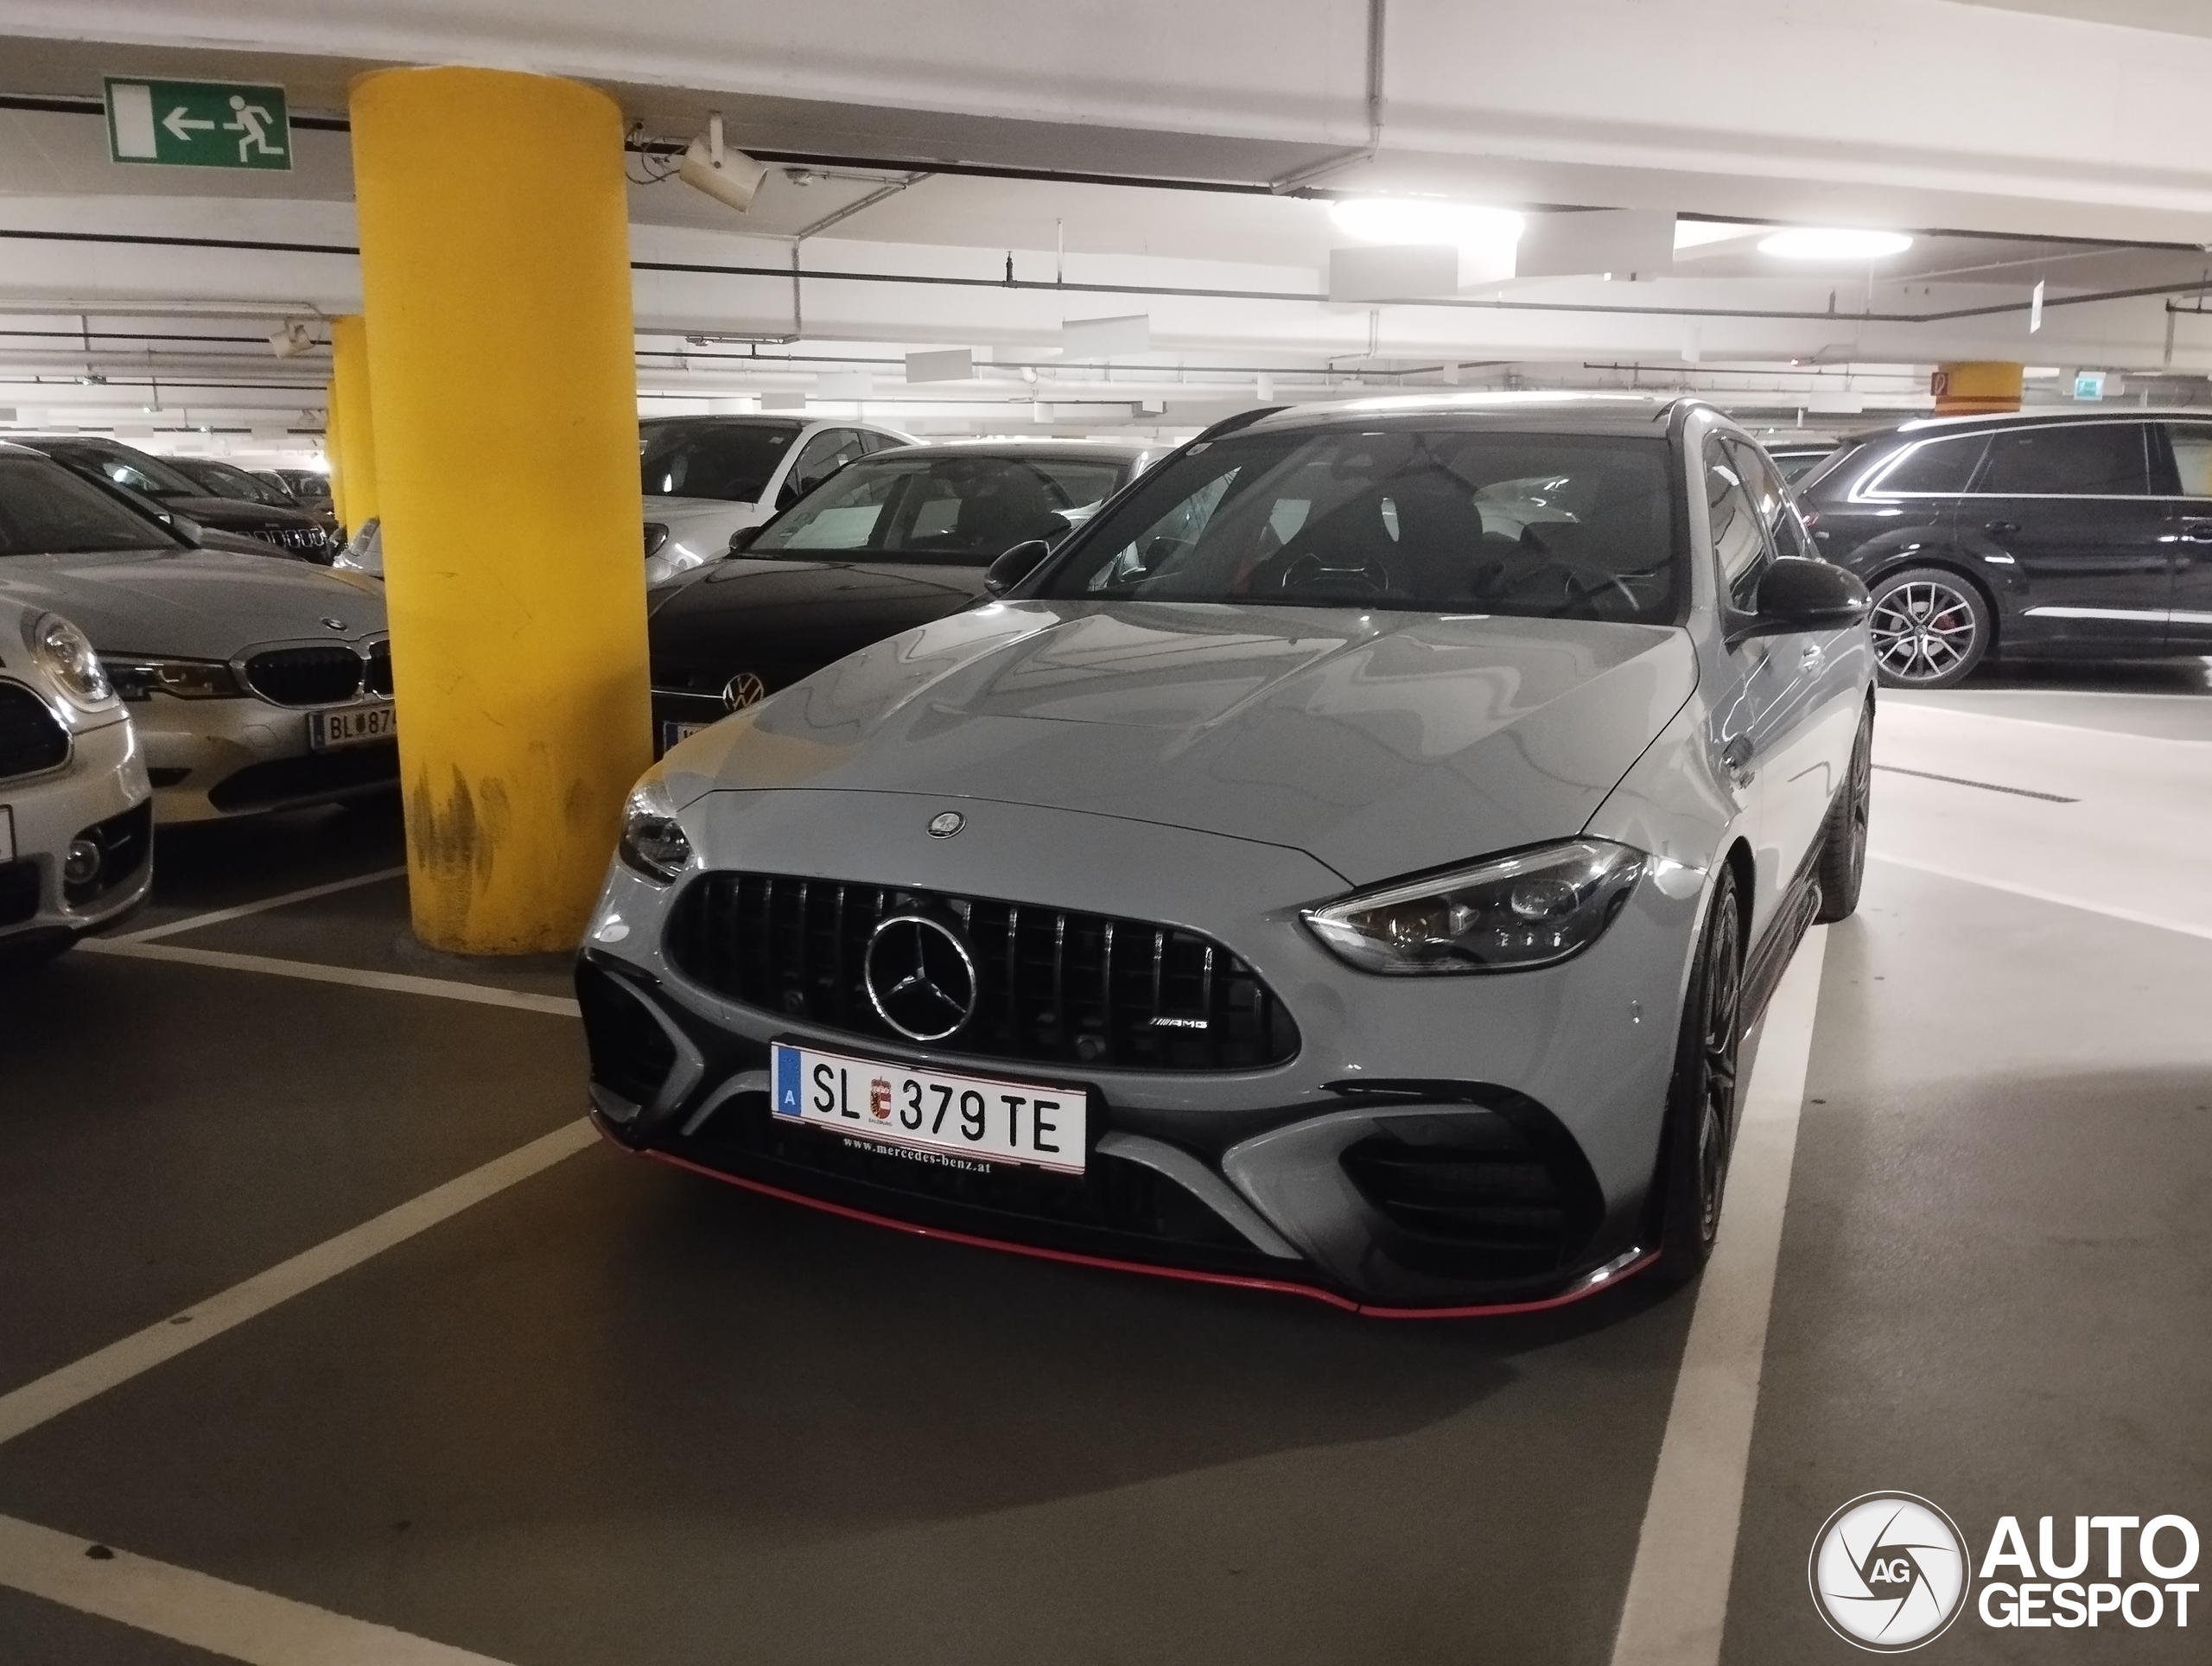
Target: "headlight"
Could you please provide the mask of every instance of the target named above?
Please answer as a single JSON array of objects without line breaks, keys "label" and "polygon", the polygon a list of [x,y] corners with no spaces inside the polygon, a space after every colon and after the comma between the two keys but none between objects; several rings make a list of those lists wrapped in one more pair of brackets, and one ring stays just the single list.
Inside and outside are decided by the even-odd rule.
[{"label": "headlight", "polygon": [[101,662],[122,699],[136,702],[148,699],[157,690],[181,699],[242,697],[245,693],[231,667],[222,662],[181,658],[108,656]]},{"label": "headlight", "polygon": [[1512,970],[1555,963],[1579,953],[1600,937],[1643,870],[1647,857],[1638,850],[1605,840],[1580,838],[1480,863],[1461,870],[1367,892],[1303,913],[1308,925],[1334,953],[1362,970],[1392,975],[1452,974]]},{"label": "headlight", "polygon": [[665,883],[677,879],[694,860],[694,850],[677,821],[663,779],[656,773],[639,783],[626,804],[624,823],[619,847],[623,861],[649,879]]},{"label": "headlight", "polygon": [[115,704],[117,694],[90,641],[78,627],[60,614],[48,613],[28,621],[23,635],[32,661],[73,704],[86,711],[98,711]]}]

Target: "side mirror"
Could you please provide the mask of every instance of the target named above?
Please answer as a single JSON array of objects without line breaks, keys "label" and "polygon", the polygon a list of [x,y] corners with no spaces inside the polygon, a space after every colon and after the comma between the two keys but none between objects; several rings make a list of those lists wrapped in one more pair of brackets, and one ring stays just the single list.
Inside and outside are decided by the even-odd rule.
[{"label": "side mirror", "polygon": [[986,591],[992,595],[1003,595],[1033,573],[1051,552],[1051,546],[1043,539],[1032,539],[1012,546],[994,561],[986,570],[984,582]]},{"label": "side mirror", "polygon": [[751,548],[763,531],[763,524],[757,523],[739,529],[732,533],[728,541],[727,554],[733,556],[738,555]]},{"label": "side mirror", "polygon": [[202,526],[195,520],[181,512],[171,512],[164,517],[172,531],[195,548],[206,547]]},{"label": "side mirror", "polygon": [[1801,556],[1778,557],[1760,578],[1757,614],[1739,620],[1730,640],[1804,630],[1846,628],[1866,619],[1871,600],[1866,585],[1849,571],[1825,562]]}]

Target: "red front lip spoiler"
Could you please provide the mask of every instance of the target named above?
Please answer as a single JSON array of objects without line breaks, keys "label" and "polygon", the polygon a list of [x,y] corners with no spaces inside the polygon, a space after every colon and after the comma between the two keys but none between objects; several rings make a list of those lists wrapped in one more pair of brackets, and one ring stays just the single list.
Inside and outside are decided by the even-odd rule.
[{"label": "red front lip spoiler", "polygon": [[935,1240],[1058,1262],[1207,1284],[1306,1297],[1351,1313],[1377,1319],[1437,1319],[1501,1317],[1550,1310],[1576,1302],[1602,1289],[1609,1289],[1657,1261],[1659,1251],[1652,1250],[1607,1279],[1544,1299],[1516,1303],[1434,1307],[1383,1307],[1362,1303],[1326,1290],[1291,1281],[1193,1270],[1033,1246],[912,1223],[820,1199],[766,1183],[727,1173],[659,1150],[637,1151],[613,1140],[594,1117],[602,1136],[627,1154],[640,1155],[721,1182],[832,1215]]}]

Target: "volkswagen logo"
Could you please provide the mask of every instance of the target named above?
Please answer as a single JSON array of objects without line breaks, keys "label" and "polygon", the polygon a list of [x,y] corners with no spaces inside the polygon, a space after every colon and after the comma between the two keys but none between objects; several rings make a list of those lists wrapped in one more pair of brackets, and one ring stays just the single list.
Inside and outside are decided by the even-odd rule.
[{"label": "volkswagen logo", "polygon": [[1918,1648],[1944,1631],[1965,1605],[1972,1574],[1962,1536],[1947,1515],[1923,1497],[1900,1493],[1864,1495],[1834,1511],[1816,1537],[1808,1566],[1815,1606],[1825,1621],[1845,1640],[1871,1652],[1902,1652]]},{"label": "volkswagen logo", "polygon": [[959,811],[947,810],[933,817],[927,824],[926,830],[931,837],[944,838],[956,835],[964,827],[964,818]]},{"label": "volkswagen logo", "polygon": [[764,698],[766,692],[763,680],[756,674],[748,671],[737,674],[729,680],[722,692],[726,709],[735,710],[752,706]]},{"label": "volkswagen logo", "polygon": [[944,1040],[960,1030],[974,1012],[979,984],[975,963],[960,936],[950,926],[923,913],[909,912],[890,915],[874,927],[863,959],[864,984],[872,1006],[888,1025],[906,1037],[923,1043]]}]

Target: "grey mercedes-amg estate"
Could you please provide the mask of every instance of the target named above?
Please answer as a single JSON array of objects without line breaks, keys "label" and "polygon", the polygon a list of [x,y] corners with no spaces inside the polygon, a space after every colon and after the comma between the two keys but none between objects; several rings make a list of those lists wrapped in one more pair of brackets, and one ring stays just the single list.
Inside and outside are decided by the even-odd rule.
[{"label": "grey mercedes-amg estate", "polygon": [[993,568],[991,601],[867,647],[681,743],[640,782],[578,969],[599,1125],[621,1145],[758,1190],[878,1222],[1044,1255],[1296,1290],[1363,1311],[1476,1313],[1569,1300],[1647,1267],[1693,1271],[1713,1241],[1735,1114],[1738,1045],[1808,921],[1853,910],[1865,855],[1873,677],[1863,586],[1815,556],[1772,464],[1740,429],[1695,401],[1376,398],[1231,418],[1141,475],[1060,546],[1018,545]]}]

